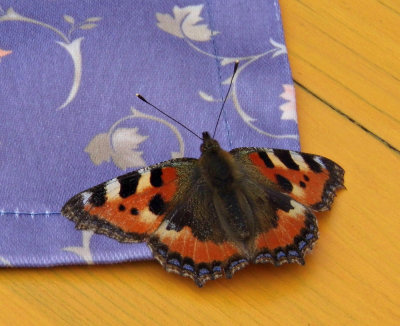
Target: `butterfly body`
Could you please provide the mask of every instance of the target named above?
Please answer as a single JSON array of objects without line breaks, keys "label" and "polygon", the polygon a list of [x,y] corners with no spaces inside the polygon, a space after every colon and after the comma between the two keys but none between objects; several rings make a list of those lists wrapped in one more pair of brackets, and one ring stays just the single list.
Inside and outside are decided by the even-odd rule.
[{"label": "butterfly body", "polygon": [[329,209],[336,191],[343,186],[343,169],[329,159],[315,155],[285,150],[258,148],[240,148],[227,152],[208,133],[204,133],[200,159],[185,158],[166,161],[116,178],[85,191],[71,198],[61,210],[64,215],[75,222],[78,229],[92,230],[123,242],[147,242],[155,257],[165,269],[192,278],[199,287],[209,280],[225,276],[229,278],[238,270],[250,263],[271,263],[278,265],[287,262],[304,263],[304,254],[312,248],[318,237],[318,226],[313,212]]},{"label": "butterfly body", "polygon": [[216,141],[210,137],[208,133],[203,133],[204,144],[201,147],[202,154],[198,162],[201,173],[199,180],[204,179],[207,186],[207,191],[211,193],[213,203],[218,221],[224,231],[232,241],[239,241],[241,242],[249,240],[254,234],[254,221],[251,216],[251,209],[245,195],[242,192],[243,188],[241,187],[240,182],[244,177],[230,154],[222,149]]}]

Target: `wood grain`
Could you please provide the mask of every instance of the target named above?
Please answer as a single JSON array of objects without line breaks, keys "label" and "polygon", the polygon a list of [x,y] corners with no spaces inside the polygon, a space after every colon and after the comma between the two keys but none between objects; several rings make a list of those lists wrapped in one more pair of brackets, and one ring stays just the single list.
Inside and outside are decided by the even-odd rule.
[{"label": "wood grain", "polygon": [[280,0],[289,57],[296,85],[300,134],[303,151],[329,156],[346,169],[346,190],[340,192],[331,212],[319,215],[320,239],[312,254],[308,256],[306,266],[252,266],[236,274],[233,280],[222,280],[208,283],[201,291],[189,280],[164,272],[155,261],[112,266],[70,267],[36,270],[0,270],[0,325],[100,325],[164,324],[225,325],[229,324],[264,325],[400,325],[400,247],[399,242],[400,220],[399,187],[400,147],[400,3],[395,0],[343,0],[339,1],[317,0]]}]

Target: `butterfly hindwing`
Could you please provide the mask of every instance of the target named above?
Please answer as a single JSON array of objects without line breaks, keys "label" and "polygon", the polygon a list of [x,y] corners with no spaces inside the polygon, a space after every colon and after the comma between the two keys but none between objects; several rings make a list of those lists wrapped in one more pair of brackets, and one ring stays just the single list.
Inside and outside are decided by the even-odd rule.
[{"label": "butterfly hindwing", "polygon": [[[266,215],[263,220],[269,223],[260,223],[261,227],[255,238],[255,251],[253,255],[253,262],[258,263],[272,263],[279,266],[283,263],[291,263],[296,262],[304,265],[304,256],[307,251],[311,249],[318,238],[318,227],[316,219],[312,211],[289,196],[283,193],[271,189],[267,189],[266,193],[271,207],[273,212],[273,216]],[[273,223],[268,222],[273,217]]]},{"label": "butterfly hindwing", "polygon": [[257,148],[237,148],[231,151],[231,152],[239,164],[256,166],[260,174],[261,174],[278,187],[279,190],[287,194],[297,201],[307,206],[316,211],[321,211],[328,210],[332,203],[337,189],[343,188],[343,180],[344,170],[334,162],[324,157],[310,154],[293,151],[279,149]]},{"label": "butterfly hindwing", "polygon": [[231,277],[233,273],[247,265],[248,261],[243,255],[240,246],[230,239],[221,227],[213,201],[211,191],[205,184],[201,176],[196,176],[190,188],[186,189],[185,193],[180,200],[174,203],[173,209],[169,211],[160,227],[150,237],[149,244],[156,259],[168,270],[193,279],[201,287],[206,281],[224,276]]},{"label": "butterfly hindwing", "polygon": [[246,249],[251,261],[257,263],[271,263],[279,265],[285,262],[291,263],[296,262],[302,264],[304,263],[304,256],[308,249],[311,249],[318,236],[318,229],[317,222],[313,213],[310,208],[300,203],[290,196],[282,191],[268,179],[261,174],[256,166],[250,161],[241,160],[237,167],[241,175],[238,179],[238,185],[235,187],[240,190],[243,194],[250,210],[242,209],[244,220],[248,226],[254,225],[251,232],[250,240],[246,242]]},{"label": "butterfly hindwing", "polygon": [[145,241],[162,223],[168,206],[178,191],[179,185],[178,181],[180,174],[190,171],[197,160],[193,159],[175,159],[132,172],[113,179],[75,195],[62,207],[62,214],[76,223],[78,229],[90,230],[113,238],[121,242],[138,242]]},{"label": "butterfly hindwing", "polygon": [[179,232],[175,232],[167,229],[163,224],[150,239],[148,244],[152,249],[154,256],[164,267],[168,271],[177,273],[181,275],[189,277],[195,281],[197,285],[202,286],[207,280],[216,279],[223,276],[230,278],[236,271],[244,267],[250,262],[241,254],[239,249],[235,243],[228,241],[217,243],[211,240],[199,240],[192,232],[191,228],[185,227]]}]

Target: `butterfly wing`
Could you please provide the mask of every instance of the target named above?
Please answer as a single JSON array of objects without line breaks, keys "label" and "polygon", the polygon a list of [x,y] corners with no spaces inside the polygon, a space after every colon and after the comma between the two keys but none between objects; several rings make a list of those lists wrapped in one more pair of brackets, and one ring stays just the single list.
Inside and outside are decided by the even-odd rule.
[{"label": "butterfly wing", "polygon": [[231,153],[240,166],[252,166],[256,167],[258,171],[281,191],[287,194],[300,203],[316,211],[322,211],[329,210],[334,198],[336,190],[344,187],[343,182],[344,170],[334,162],[327,158],[311,154],[279,149],[257,148],[238,148],[231,151]]},{"label": "butterfly wing", "polygon": [[206,185],[199,172],[196,159],[175,159],[123,175],[82,192],[71,198],[62,209],[62,214],[76,223],[76,229],[92,230],[97,233],[106,235],[121,242],[147,242],[157,260],[168,270],[193,279],[200,287],[208,280],[224,276],[231,277],[233,273],[249,263],[242,257],[240,248],[234,243],[228,240],[218,221],[211,191]]},{"label": "butterfly wing", "polygon": [[117,177],[80,193],[71,198],[62,209],[62,214],[76,223],[76,229],[90,230],[100,234],[104,234],[121,242],[141,242],[147,240],[152,233],[160,226],[165,216],[167,208],[179,189],[179,179],[193,169],[197,160],[185,158],[172,160],[161,163]]},{"label": "butterfly wing", "polygon": [[295,263],[304,264],[304,256],[314,245],[318,237],[318,227],[316,218],[310,209],[296,201],[289,196],[283,193],[267,187],[264,192],[267,202],[262,205],[269,208],[267,213],[256,215],[260,226],[254,240],[254,251],[252,259],[253,263],[272,263],[278,266],[284,263]]},{"label": "butterfly wing", "polygon": [[343,187],[343,180],[344,170],[331,160],[320,156],[285,150],[258,148],[238,148],[231,151],[241,173],[247,176],[242,182],[242,187],[252,203],[255,218],[259,221],[259,228],[255,237],[253,263],[273,263],[277,265],[287,262],[296,262],[304,265],[304,254],[311,249],[318,238],[318,225],[312,210],[321,211],[329,209],[332,203],[336,190]]}]

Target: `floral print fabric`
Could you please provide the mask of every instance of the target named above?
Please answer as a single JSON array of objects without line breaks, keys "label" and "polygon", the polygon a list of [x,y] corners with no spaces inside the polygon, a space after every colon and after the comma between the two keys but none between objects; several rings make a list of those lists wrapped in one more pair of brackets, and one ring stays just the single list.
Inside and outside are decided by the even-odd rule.
[{"label": "floral print fabric", "polygon": [[59,211],[65,201],[78,192],[131,170],[177,157],[198,157],[200,141],[184,129],[136,98],[137,92],[198,134],[204,131],[213,131],[222,101],[228,89],[235,60],[241,61],[216,134],[222,147],[228,150],[236,147],[251,146],[299,149],[294,91],[281,24],[278,1],[184,1],[120,1],[116,6],[107,1],[88,2],[74,1],[4,1],[0,4],[0,198],[0,266],[45,266],[61,264],[102,263],[152,258],[151,253],[145,244],[120,244],[113,240],[84,231],[76,231],[72,223],[60,215]]}]

